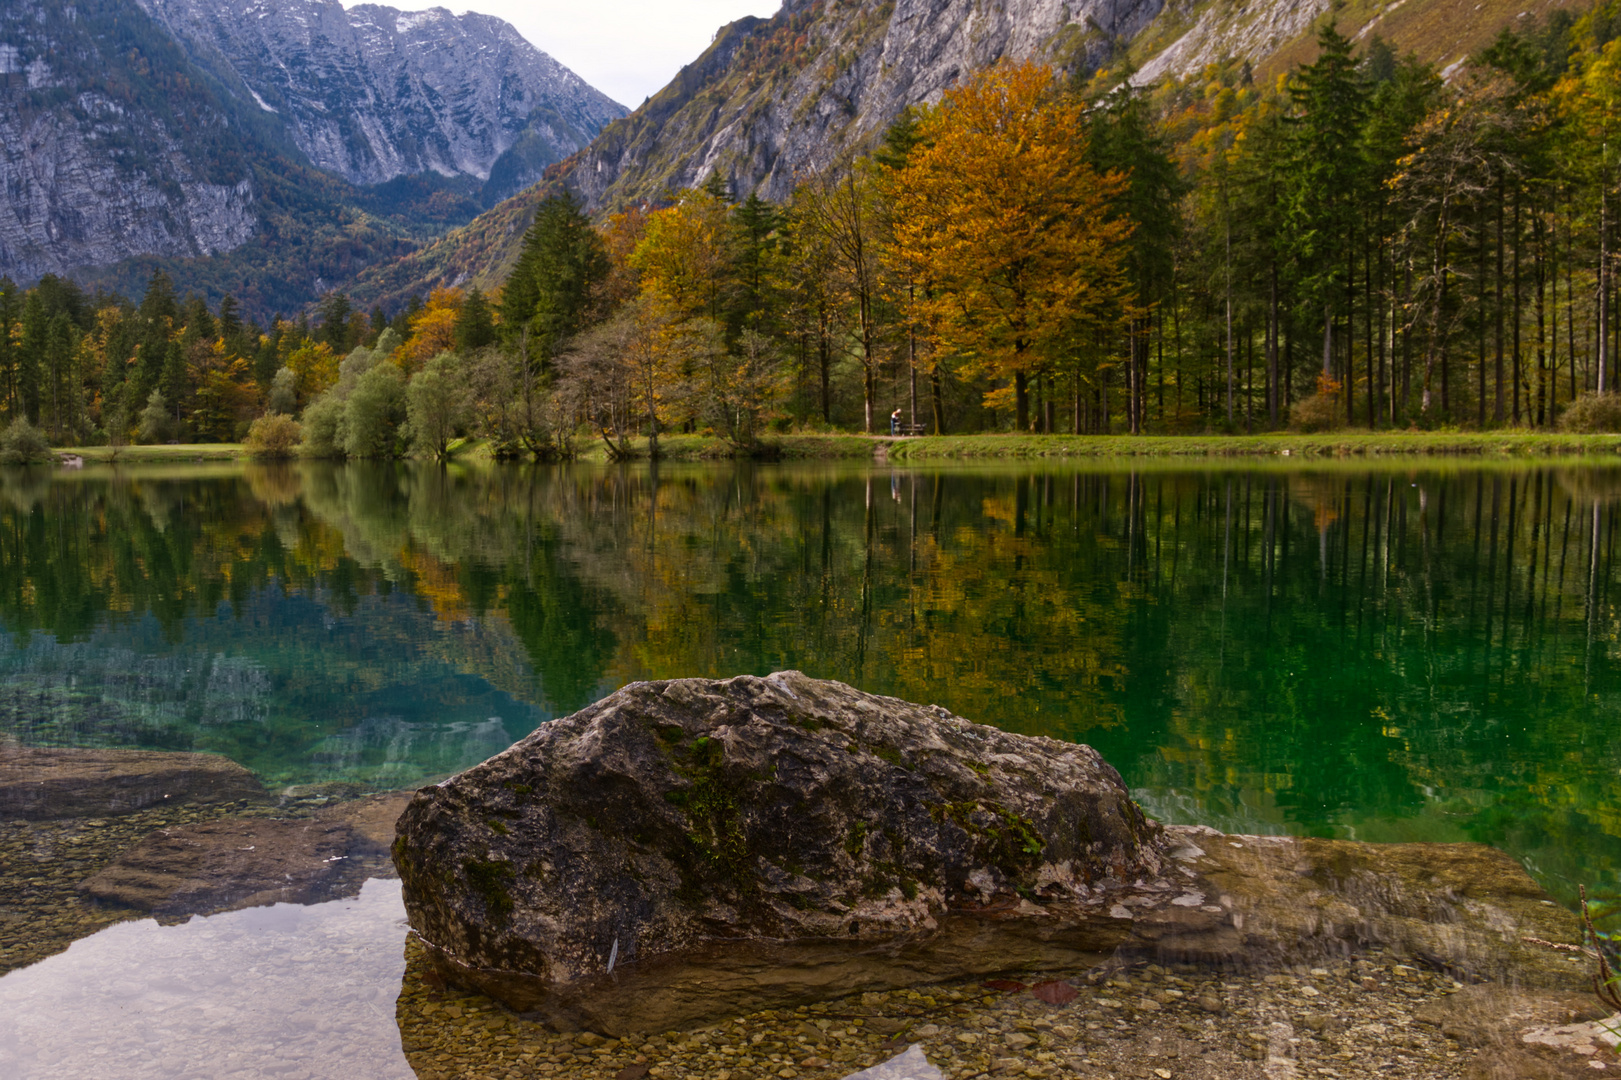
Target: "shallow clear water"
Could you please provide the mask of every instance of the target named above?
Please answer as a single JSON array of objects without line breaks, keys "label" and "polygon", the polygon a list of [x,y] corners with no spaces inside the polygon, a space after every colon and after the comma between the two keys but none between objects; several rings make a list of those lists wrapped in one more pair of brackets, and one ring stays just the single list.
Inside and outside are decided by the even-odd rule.
[{"label": "shallow clear water", "polygon": [[407,786],[470,766],[532,729],[634,679],[801,669],[1008,728],[1095,744],[1155,815],[1240,831],[1336,835],[1371,840],[1481,840],[1513,853],[1566,902],[1580,883],[1615,896],[1621,843],[1616,531],[1621,469],[1587,466],[1470,466],[1435,461],[1374,466],[1058,468],[996,467],[901,471],[864,467],[475,469],[218,466],[0,475],[0,730],[31,743],[213,750],[240,760],[274,787],[348,780],[368,789]]},{"label": "shallow clear water", "polygon": [[283,904],[194,918],[179,926],[162,926],[150,920],[115,925],[75,943],[65,951],[0,979],[0,1075],[15,1080],[253,1080],[294,1075],[332,1080],[413,1080],[395,1019],[395,1000],[404,971],[405,918],[398,881],[372,880],[355,897],[305,907]]}]

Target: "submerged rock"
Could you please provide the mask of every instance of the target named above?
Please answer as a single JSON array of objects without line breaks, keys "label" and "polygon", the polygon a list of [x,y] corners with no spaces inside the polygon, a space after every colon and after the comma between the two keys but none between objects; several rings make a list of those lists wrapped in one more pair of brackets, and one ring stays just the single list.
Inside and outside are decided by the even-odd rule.
[{"label": "submerged rock", "polygon": [[571,717],[554,722],[482,765],[418,793],[400,819],[394,849],[409,918],[442,976],[565,1030],[662,1031],[780,1006],[975,976],[1083,969],[1116,957],[1251,967],[1339,958],[1375,945],[1467,977],[1512,978],[1523,985],[1578,989],[1583,972],[1555,944],[1575,940],[1574,920],[1551,902],[1512,859],[1481,845],[1375,845],[1329,840],[1228,836],[1201,827],[1162,827],[1142,816],[1114,770],[1089,747],[1002,732],[926,707],[787,672],[766,677],[636,683]]},{"label": "submerged rock", "polygon": [[638,683],[539,731],[488,762],[418,794],[401,819],[393,855],[405,885],[408,915],[446,977],[558,1024],[610,1032],[663,1029],[782,1004],[1018,968],[1072,967],[1111,953],[1131,938],[1132,919],[1110,915],[1150,898],[1162,867],[1161,832],[1132,802],[1117,773],[1090,747],[1013,735],[924,707],[787,672],[766,677]]},{"label": "submerged rock", "polygon": [[280,903],[312,904],[356,893],[367,876],[375,875],[398,816],[410,796],[392,792],[326,807],[312,817],[285,819],[242,816],[157,830],[80,885],[80,891],[94,899],[171,918]]},{"label": "submerged rock", "polygon": [[303,820],[237,818],[157,830],[105,869],[83,882],[82,891],[96,899],[162,915],[180,916],[284,902],[309,904],[325,898],[321,890],[335,877],[349,850],[349,830],[343,824]]},{"label": "submerged rock", "polygon": [[0,818],[39,820],[124,814],[161,804],[216,803],[265,800],[268,793],[249,770],[219,755],[114,749],[27,748],[0,742]]},{"label": "submerged rock", "polygon": [[1373,946],[1467,980],[1491,980],[1547,989],[1572,990],[1585,986],[1586,966],[1574,960],[1578,929],[1574,915],[1553,902],[1514,858],[1483,844],[1379,844],[1316,838],[1225,835],[1207,827],[1169,826],[1174,872],[1166,876],[1182,885],[1170,902],[1135,913],[1137,951],[1162,959],[1260,967],[1327,962]]}]

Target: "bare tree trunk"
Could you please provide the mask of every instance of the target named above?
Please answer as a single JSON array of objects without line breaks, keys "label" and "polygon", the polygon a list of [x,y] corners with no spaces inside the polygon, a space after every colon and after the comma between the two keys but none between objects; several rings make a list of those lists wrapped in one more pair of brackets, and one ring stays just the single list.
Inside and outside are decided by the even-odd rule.
[{"label": "bare tree trunk", "polygon": [[[1434,283],[1432,295],[1429,334],[1426,351],[1422,390],[1421,413],[1429,415],[1433,402],[1433,378],[1437,360],[1443,360],[1445,349],[1445,334],[1443,325],[1448,271],[1446,253],[1447,216],[1443,210],[1436,225],[1437,230],[1432,255],[1432,279]],[[1443,392],[1442,407],[1446,404]]]},{"label": "bare tree trunk", "polygon": [[1072,406],[1072,433],[1077,436],[1083,434],[1082,419],[1082,381],[1078,367],[1072,375],[1072,389],[1073,393]]},{"label": "bare tree trunk", "polygon": [[1608,245],[1609,233],[1607,176],[1601,179],[1600,192],[1599,257],[1598,272],[1598,303],[1597,392],[1602,395],[1608,391],[1609,268]]},{"label": "bare tree trunk", "polygon": [[939,360],[936,356],[936,361],[930,373],[931,385],[931,400],[935,435],[943,435],[946,431],[942,381],[939,366]]},{"label": "bare tree trunk", "polygon": [[1522,378],[1521,339],[1521,250],[1522,232],[1520,222],[1520,203],[1519,192],[1515,191],[1513,212],[1514,222],[1514,244],[1512,290],[1513,300],[1512,313],[1513,317],[1512,364],[1512,414],[1514,423],[1519,424],[1522,418],[1521,401]]},{"label": "bare tree trunk", "polygon": [[1505,274],[1503,184],[1499,179],[1496,222],[1495,354],[1495,367],[1494,422],[1500,425],[1505,419],[1504,381],[1505,377],[1504,358],[1504,278]]},{"label": "bare tree trunk", "polygon": [[[916,328],[908,321],[908,356],[910,423],[915,426],[918,422],[917,411],[917,376],[916,353]],[[913,295],[916,287],[909,283],[909,296]]]},{"label": "bare tree trunk", "polygon": [[1225,270],[1226,274],[1225,289],[1226,355],[1226,419],[1230,426],[1234,420],[1234,371],[1231,264],[1231,238],[1230,215],[1227,217],[1225,237]]},{"label": "bare tree trunk", "polygon": [[1321,374],[1325,380],[1332,380],[1332,332],[1333,322],[1330,305],[1325,302],[1324,309],[1324,329]]},{"label": "bare tree trunk", "polygon": [[1128,321],[1128,403],[1129,417],[1128,430],[1130,434],[1139,434],[1138,409],[1141,392],[1137,360],[1137,324],[1135,319]]},{"label": "bare tree trunk", "polygon": [[1279,351],[1278,347],[1279,325],[1278,272],[1275,258],[1270,266],[1268,327],[1267,334],[1268,409],[1269,424],[1275,430],[1280,423]]}]

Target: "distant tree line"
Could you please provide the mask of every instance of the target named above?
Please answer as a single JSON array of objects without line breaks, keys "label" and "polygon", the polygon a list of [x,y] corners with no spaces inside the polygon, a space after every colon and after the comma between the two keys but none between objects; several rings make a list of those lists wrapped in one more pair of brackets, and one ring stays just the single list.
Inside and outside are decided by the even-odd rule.
[{"label": "distant tree line", "polygon": [[393,316],[359,313],[337,292],[309,316],[254,326],[228,297],[214,310],[154,273],[138,306],[48,277],[28,291],[0,281],[0,415],[39,424],[53,441],[238,441],[258,422],[261,445],[328,457],[445,456],[462,437],[485,439],[499,457],[567,458],[588,437],[617,457],[653,453],[668,433],[712,433],[747,451],[784,428],[884,430],[894,409],[910,430],[1086,433],[1460,425],[1616,427],[1617,176],[1621,125],[1621,0],[1608,0],[1578,17],[1561,11],[1506,31],[1451,78],[1373,37],[1360,51],[1329,22],[1318,29],[1318,56],[1264,87],[1242,62],[1215,63],[1197,75],[1140,89],[1123,70],[1063,80],[1041,65],[1002,63],[899,118],[868,153],[804,175],[786,204],[734,197],[722,179],[595,221],[565,192],[541,203],[510,277],[496,293],[444,288]]}]

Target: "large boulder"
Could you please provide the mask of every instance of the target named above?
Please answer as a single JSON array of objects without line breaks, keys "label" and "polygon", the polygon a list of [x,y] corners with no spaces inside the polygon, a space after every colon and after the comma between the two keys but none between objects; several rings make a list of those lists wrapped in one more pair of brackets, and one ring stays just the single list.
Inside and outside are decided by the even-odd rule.
[{"label": "large boulder", "polygon": [[786,671],[767,677],[637,683],[568,718],[549,723],[502,754],[416,796],[400,820],[394,851],[411,922],[446,977],[557,1023],[602,1031],[659,1030],[792,1002],[1010,969],[1073,966],[1107,955],[1131,939],[1132,906],[1172,889],[1162,878],[1162,831],[1133,804],[1118,774],[1091,747],[1005,733],[946,713]]},{"label": "large boulder", "polygon": [[442,976],[560,1026],[616,1034],[677,1028],[783,1005],[979,975],[1077,970],[1117,955],[1241,966],[1320,962],[1374,944],[1460,975],[1563,990],[1581,989],[1585,969],[1571,960],[1577,925],[1509,857],[1481,845],[1375,845],[1333,840],[1230,836],[1199,826],[1163,827],[1144,818],[1113,769],[1089,747],[1006,733],[928,708],[787,672],[766,677],[638,683],[539,731],[484,764],[416,795],[400,819],[394,853],[410,921]]},{"label": "large boulder", "polygon": [[216,754],[107,749],[33,748],[0,741],[0,818],[45,819],[106,816],[130,813],[159,805],[208,804],[267,800],[267,793],[255,776],[244,767]]}]

